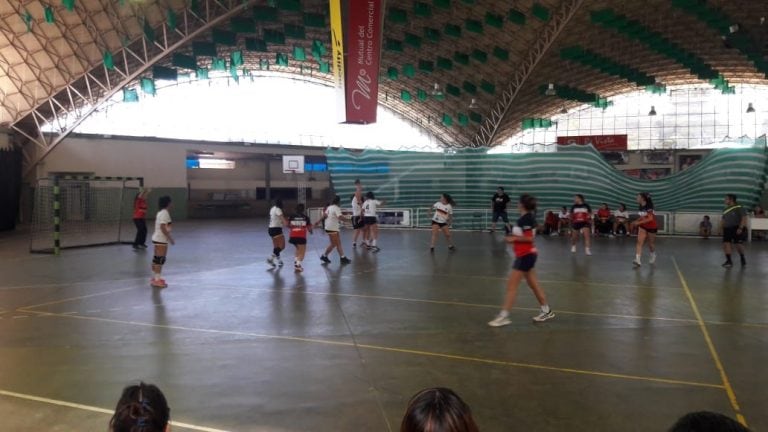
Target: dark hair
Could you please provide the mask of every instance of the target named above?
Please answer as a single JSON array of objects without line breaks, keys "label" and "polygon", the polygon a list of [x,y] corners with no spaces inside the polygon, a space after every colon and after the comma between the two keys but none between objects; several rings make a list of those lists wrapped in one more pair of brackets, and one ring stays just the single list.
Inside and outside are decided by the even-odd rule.
[{"label": "dark hair", "polygon": [[737,202],[737,196],[734,194],[727,194],[726,197],[735,203]]},{"label": "dark hair", "polygon": [[296,207],[296,213],[301,214],[303,214],[305,211],[305,205],[301,203],[298,203]]},{"label": "dark hair", "polygon": [[456,202],[453,199],[450,194],[446,193],[442,193],[441,196],[441,197],[445,198],[446,202],[452,206],[456,206]]},{"label": "dark hair", "polygon": [[708,215],[704,215],[703,218],[709,220],[710,218],[710,216]]},{"label": "dark hair", "polygon": [[653,202],[651,198],[651,194],[647,192],[641,192],[637,195],[641,196],[646,203],[646,206],[652,208],[654,207]]},{"label": "dark hair", "polygon": [[158,200],[158,206],[161,210],[166,208],[170,205],[172,201],[170,197],[170,196],[165,195],[167,196],[161,196]]},{"label": "dark hair", "polygon": [[496,189],[499,190],[504,191],[504,188],[501,186],[500,186]]},{"label": "dark hair", "polygon": [[283,208],[283,204],[282,200],[278,198],[279,199],[275,199],[274,204],[274,206],[282,210]]},{"label": "dark hair", "polygon": [[585,198],[583,194],[575,194],[574,196],[578,198],[583,202],[581,203],[585,202]]},{"label": "dark hair", "polygon": [[411,398],[401,424],[400,432],[478,432],[479,430],[472,416],[469,406],[452,390],[445,388],[429,388],[419,392]]},{"label": "dark hair", "polygon": [[111,432],[164,432],[168,424],[170,416],[170,409],[163,393],[157,386],[141,382],[137,385],[128,386],[124,389],[115,409],[115,413],[111,419],[109,426]]},{"label": "dark hair", "polygon": [[537,206],[537,201],[535,197],[528,194],[524,194],[519,197],[519,202],[523,207],[527,211],[534,211]]},{"label": "dark hair", "polygon": [[354,184],[357,185],[361,184],[361,182],[359,178],[357,179],[355,179]]},{"label": "dark hair", "polygon": [[375,196],[373,192],[371,191],[370,191],[365,194],[366,199],[375,199]]},{"label": "dark hair", "polygon": [[332,201],[332,204],[339,205],[341,201],[341,200],[340,196],[336,195],[335,195]]},{"label": "dark hair", "polygon": [[685,415],[678,420],[669,430],[669,432],[749,432],[749,429],[733,419],[722,414],[704,411],[692,412]]},{"label": "dark hair", "polygon": [[619,207],[622,209],[626,210],[626,205],[623,203],[619,203]]},{"label": "dark hair", "polygon": [[608,207],[608,203],[602,203],[602,205]]}]

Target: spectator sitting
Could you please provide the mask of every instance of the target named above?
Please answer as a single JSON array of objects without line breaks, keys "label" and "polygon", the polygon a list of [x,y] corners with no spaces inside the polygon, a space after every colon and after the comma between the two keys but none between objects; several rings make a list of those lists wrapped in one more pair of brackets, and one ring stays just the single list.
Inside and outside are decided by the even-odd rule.
[{"label": "spectator sitting", "polygon": [[124,389],[116,407],[115,412],[110,421],[109,428],[110,432],[170,432],[169,422],[170,410],[165,397],[157,386],[141,382],[137,385],[128,386]]},{"label": "spectator sitting", "polygon": [[[765,212],[760,205],[755,205],[752,210],[752,216],[755,218],[765,218],[766,216]],[[762,230],[758,230],[753,232],[753,239],[765,239],[766,235],[766,231]]]},{"label": "spectator sitting", "polygon": [[559,220],[557,216],[553,211],[546,211],[545,218],[543,234],[548,235],[557,235],[558,226],[559,224]]},{"label": "spectator sitting", "polygon": [[570,228],[571,224],[570,218],[570,214],[566,206],[563,206],[558,214],[558,223],[557,232],[558,234]]},{"label": "spectator sitting", "polygon": [[699,225],[699,235],[705,239],[709,238],[712,232],[712,226],[709,215],[705,215]]},{"label": "spectator sitting", "polygon": [[702,411],[700,412],[694,412],[687,414],[679,419],[669,430],[669,432],[748,432],[750,430],[735,420],[722,414],[712,412]]},{"label": "spectator sitting", "polygon": [[614,211],[614,215],[613,232],[614,235],[619,235],[619,230],[623,231],[623,236],[628,236],[630,232],[629,223],[629,214],[624,203],[620,203],[618,209]]},{"label": "spectator sitting", "polygon": [[429,388],[419,392],[410,400],[400,428],[400,432],[480,432],[471,414],[469,406],[453,391],[446,388]]},{"label": "spectator sitting", "polygon": [[595,222],[596,234],[600,235],[609,236],[613,236],[612,213],[607,203],[602,203],[595,216]]}]

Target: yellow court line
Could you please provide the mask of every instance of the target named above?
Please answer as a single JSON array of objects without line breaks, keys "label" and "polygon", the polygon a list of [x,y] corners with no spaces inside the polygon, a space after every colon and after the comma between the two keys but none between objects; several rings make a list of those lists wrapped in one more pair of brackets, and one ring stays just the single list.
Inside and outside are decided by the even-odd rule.
[{"label": "yellow court line", "polygon": [[[3,390],[0,390],[0,396],[4,396],[31,401],[77,409],[87,411],[111,415],[115,412],[114,411],[103,408],[53,399]],[[175,421],[171,421],[171,426],[204,432],[229,432],[225,430],[196,425]]]},{"label": "yellow court line", "polygon": [[746,427],[747,425],[746,419],[742,413],[734,391],[721,360],[708,331],[706,324],[703,319],[692,293],[682,273],[674,256],[673,255],[672,260],[684,291],[689,301],[702,333],[709,350],[711,356],[719,373],[725,390],[729,400],[735,412],[738,421]]},{"label": "yellow court line", "polygon": [[29,309],[58,304],[95,297],[113,294],[124,291],[131,290],[137,288],[134,286],[130,287],[123,288],[102,292],[86,295],[62,299],[34,305],[24,306],[17,308],[18,311],[35,312],[26,310]]},{"label": "yellow court line", "polygon": [[338,341],[291,336],[272,335],[238,331],[208,329],[180,326],[163,325],[131,321],[127,321],[104,318],[41,312],[34,312],[42,316],[48,316],[132,325],[155,328],[206,333],[245,336],[267,339],[321,344],[393,352],[432,357],[508,366],[519,368],[524,368],[603,377],[639,381],[653,382],[698,387],[722,389],[722,385],[709,383],[644,376],[565,368],[534,364],[514,362],[423,351],[402,348],[381,346]]}]

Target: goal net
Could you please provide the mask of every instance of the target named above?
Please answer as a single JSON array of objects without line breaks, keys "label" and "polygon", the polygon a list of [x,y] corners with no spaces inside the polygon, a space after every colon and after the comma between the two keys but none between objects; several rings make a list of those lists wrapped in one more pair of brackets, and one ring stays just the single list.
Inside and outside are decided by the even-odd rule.
[{"label": "goal net", "polygon": [[143,178],[62,176],[42,179],[38,180],[34,193],[30,249],[34,253],[49,253],[58,254],[61,249],[132,242],[135,231],[132,220],[133,202],[135,196],[143,185]]}]

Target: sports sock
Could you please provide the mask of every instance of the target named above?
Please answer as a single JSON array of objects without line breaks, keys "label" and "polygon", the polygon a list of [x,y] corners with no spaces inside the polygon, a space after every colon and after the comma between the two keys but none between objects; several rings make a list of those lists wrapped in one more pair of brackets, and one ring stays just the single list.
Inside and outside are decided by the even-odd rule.
[{"label": "sports sock", "polygon": [[550,305],[542,305],[541,307],[541,311],[544,313],[549,313],[551,310],[549,306]]},{"label": "sports sock", "polygon": [[372,240],[372,246],[375,247],[376,245],[376,239]]},{"label": "sports sock", "polygon": [[641,262],[641,255],[635,255],[635,258],[636,262]]},{"label": "sports sock", "polygon": [[156,280],[160,280],[161,278],[161,273],[157,272],[153,273],[153,279]]},{"label": "sports sock", "polygon": [[509,312],[505,310],[501,310],[499,313],[499,316],[504,318],[508,317],[509,313]]}]

